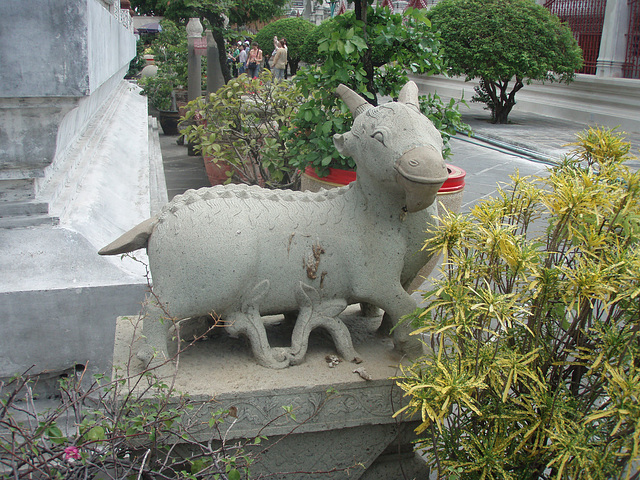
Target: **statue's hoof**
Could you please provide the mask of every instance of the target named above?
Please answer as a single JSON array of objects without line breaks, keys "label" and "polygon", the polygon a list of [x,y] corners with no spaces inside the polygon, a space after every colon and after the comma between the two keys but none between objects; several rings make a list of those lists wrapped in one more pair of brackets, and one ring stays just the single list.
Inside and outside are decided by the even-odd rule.
[{"label": "statue's hoof", "polygon": [[292,358],[288,348],[277,347],[271,349],[270,359],[266,359],[267,364],[264,366],[275,369],[281,369],[286,368],[294,364],[290,362]]},{"label": "statue's hoof", "polygon": [[144,344],[146,345],[141,346],[138,351],[136,355],[138,359],[142,362],[145,367],[149,365],[155,354],[154,350],[150,345]]},{"label": "statue's hoof", "polygon": [[289,358],[289,364],[292,366],[300,365],[304,362],[305,356],[303,355],[295,354],[291,354]]},{"label": "statue's hoof", "polygon": [[406,356],[410,359],[415,359],[420,357],[424,355],[423,344],[418,340],[414,340],[413,338],[409,340],[398,340],[394,339],[394,346],[396,350]]}]

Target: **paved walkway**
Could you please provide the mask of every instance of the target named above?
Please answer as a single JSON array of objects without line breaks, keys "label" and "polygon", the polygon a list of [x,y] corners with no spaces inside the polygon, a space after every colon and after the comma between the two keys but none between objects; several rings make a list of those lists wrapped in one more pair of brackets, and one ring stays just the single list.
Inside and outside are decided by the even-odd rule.
[{"label": "paved walkway", "polygon": [[[468,102],[469,108],[462,106],[460,108],[465,122],[470,125],[476,138],[512,149],[516,149],[539,159],[549,159],[558,160],[572,149],[568,144],[576,141],[576,134],[587,129],[590,126],[582,123],[568,121],[531,113],[521,113],[515,109],[509,116],[510,123],[505,125],[493,124],[489,123],[490,112],[483,109],[483,104]],[[640,119],[637,130],[632,132],[623,132],[626,139],[632,146],[632,153],[636,156],[640,155]],[[631,168],[640,168],[640,161],[636,159],[628,163]]]},{"label": "paved walkway", "polygon": [[187,147],[183,145],[177,145],[178,136],[166,136],[161,130],[159,135],[162,154],[164,171],[166,180],[168,199],[171,200],[175,195],[184,193],[187,189],[197,189],[203,187],[210,186],[204,166],[203,160],[201,156],[189,156]]}]

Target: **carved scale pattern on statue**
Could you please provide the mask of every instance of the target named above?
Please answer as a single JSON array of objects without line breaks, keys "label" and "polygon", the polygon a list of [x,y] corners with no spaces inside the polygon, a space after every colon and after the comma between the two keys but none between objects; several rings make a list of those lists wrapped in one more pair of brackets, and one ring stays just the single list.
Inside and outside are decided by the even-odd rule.
[{"label": "carved scale pattern on statue", "polygon": [[[418,109],[417,87],[410,81],[403,89],[398,101],[374,107],[343,85],[337,91],[355,116],[352,131],[333,137],[337,150],[355,159],[359,178],[348,187],[316,193],[268,190],[258,187],[231,185],[189,191],[170,202],[157,216],[145,221],[99,252],[108,256],[147,247],[155,297],[146,304],[143,331],[146,343],[137,354],[142,361],[161,363],[167,355],[167,332],[170,322],[161,320],[166,309],[176,320],[214,312],[225,320],[226,329],[233,335],[245,334],[250,340],[254,356],[260,364],[277,369],[303,362],[310,332],[316,327],[328,329],[341,356],[348,360],[359,361],[348,330],[339,316],[348,304],[366,302],[386,311],[382,328],[388,329],[416,307],[415,301],[404,289],[430,257],[420,250],[429,224],[433,223],[436,193],[448,175],[441,153],[442,141],[438,131]],[[296,312],[297,316],[290,348],[271,349],[261,316]],[[393,331],[394,344],[399,350],[419,352],[420,346],[407,326],[401,325]]]}]

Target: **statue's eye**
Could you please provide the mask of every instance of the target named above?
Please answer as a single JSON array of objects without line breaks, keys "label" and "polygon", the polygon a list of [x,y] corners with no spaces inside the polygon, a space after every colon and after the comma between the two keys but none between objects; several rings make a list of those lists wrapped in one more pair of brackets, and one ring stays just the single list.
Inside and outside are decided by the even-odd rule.
[{"label": "statue's eye", "polygon": [[373,133],[372,137],[384,145],[384,135],[381,131],[377,131]]}]

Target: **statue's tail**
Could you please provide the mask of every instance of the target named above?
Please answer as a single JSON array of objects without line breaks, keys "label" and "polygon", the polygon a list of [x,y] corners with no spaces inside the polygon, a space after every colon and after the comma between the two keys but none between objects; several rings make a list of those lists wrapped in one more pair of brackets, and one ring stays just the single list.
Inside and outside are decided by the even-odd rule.
[{"label": "statue's tail", "polygon": [[158,220],[159,219],[155,216],[144,221],[118,238],[113,242],[101,249],[98,253],[101,255],[116,255],[130,252],[147,246],[149,238]]}]

